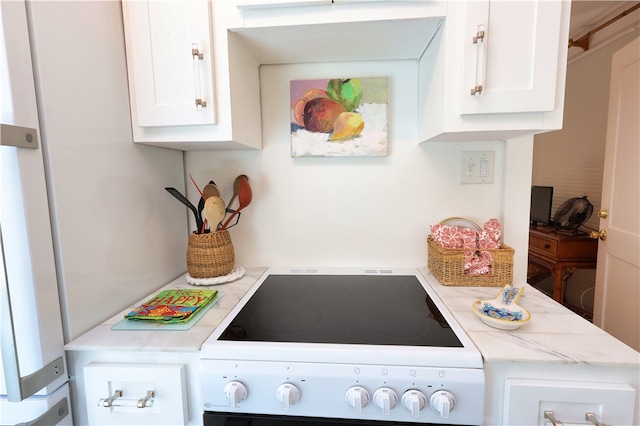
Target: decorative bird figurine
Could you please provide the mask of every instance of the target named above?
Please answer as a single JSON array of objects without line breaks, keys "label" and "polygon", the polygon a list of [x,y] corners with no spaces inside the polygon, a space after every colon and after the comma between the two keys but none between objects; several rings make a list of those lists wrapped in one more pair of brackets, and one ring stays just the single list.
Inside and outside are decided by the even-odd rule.
[{"label": "decorative bird figurine", "polygon": [[223,199],[218,196],[213,195],[208,197],[205,201],[204,210],[203,208],[204,217],[208,223],[209,227],[212,232],[217,230],[218,226],[223,219],[226,213],[226,205]]}]

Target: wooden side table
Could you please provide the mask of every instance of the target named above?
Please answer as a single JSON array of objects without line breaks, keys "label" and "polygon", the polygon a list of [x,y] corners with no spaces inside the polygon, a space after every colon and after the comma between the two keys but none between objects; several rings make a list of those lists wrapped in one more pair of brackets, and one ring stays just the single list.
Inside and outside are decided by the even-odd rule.
[{"label": "wooden side table", "polygon": [[553,289],[551,297],[560,303],[564,303],[565,289],[567,280],[577,268],[596,269],[598,239],[592,239],[587,235],[574,235],[569,231],[562,231],[550,226],[539,226],[529,230],[529,257],[548,266],[554,278]]}]

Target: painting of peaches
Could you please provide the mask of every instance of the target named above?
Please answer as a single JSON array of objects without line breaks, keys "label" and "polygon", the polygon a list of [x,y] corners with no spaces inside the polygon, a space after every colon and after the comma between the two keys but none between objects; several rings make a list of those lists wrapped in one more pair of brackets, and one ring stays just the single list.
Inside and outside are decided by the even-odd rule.
[{"label": "painting of peaches", "polygon": [[387,139],[388,77],[370,77],[368,78],[346,78],[303,80],[290,80],[291,144],[291,157],[387,156]]}]

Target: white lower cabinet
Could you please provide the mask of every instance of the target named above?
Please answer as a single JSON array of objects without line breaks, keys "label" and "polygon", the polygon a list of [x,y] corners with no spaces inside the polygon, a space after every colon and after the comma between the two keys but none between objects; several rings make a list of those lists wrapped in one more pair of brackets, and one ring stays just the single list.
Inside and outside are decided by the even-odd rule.
[{"label": "white lower cabinet", "polygon": [[503,424],[514,425],[544,425],[551,424],[550,417],[564,424],[592,424],[596,421],[608,425],[633,425],[634,404],[637,399],[635,389],[626,384],[543,380],[515,379],[506,379]]},{"label": "white lower cabinet", "polygon": [[[199,353],[196,348],[184,352],[171,346],[157,347],[157,350],[124,349],[117,345],[135,336],[125,331],[112,331],[99,326],[90,333],[113,343],[101,347],[89,346],[76,340],[71,344],[75,347],[66,351],[69,371],[74,425],[186,425],[193,426],[202,424],[202,407],[199,376]],[[167,331],[166,342],[192,338],[198,348],[205,336],[196,330],[195,334],[178,334],[183,332]],[[144,337],[139,337],[141,348],[145,348]],[[122,332],[128,337],[121,337]],[[135,333],[149,333],[143,331]]]},{"label": "white lower cabinet", "polygon": [[95,425],[129,425],[133,424],[156,425],[180,425],[187,424],[189,416],[188,409],[186,378],[185,374],[186,366],[182,364],[150,364],[93,362],[83,367],[85,390],[85,399],[89,424]]}]

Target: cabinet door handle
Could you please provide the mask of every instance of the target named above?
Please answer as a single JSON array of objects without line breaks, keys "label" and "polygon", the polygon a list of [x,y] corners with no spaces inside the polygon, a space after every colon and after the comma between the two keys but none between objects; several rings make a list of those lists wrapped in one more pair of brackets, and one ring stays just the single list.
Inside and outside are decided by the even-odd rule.
[{"label": "cabinet door handle", "polygon": [[487,35],[485,25],[479,24],[476,33],[472,40],[476,47],[476,60],[475,81],[475,85],[471,90],[471,95],[473,96],[482,94],[485,84],[486,66],[486,46],[485,46]]},{"label": "cabinet door handle", "polygon": [[550,410],[545,410],[544,413],[544,418],[549,420],[552,424],[554,426],[564,426],[564,423],[556,419],[554,415],[554,412]]},{"label": "cabinet door handle", "polygon": [[207,106],[206,101],[202,99],[201,74],[202,61],[204,57],[204,53],[200,52],[199,47],[197,43],[192,43],[192,50],[191,50],[193,61],[194,90],[195,96],[195,100],[196,110],[200,111],[203,108]]},{"label": "cabinet door handle", "polygon": [[113,403],[118,397],[122,397],[124,391],[120,390],[116,390],[113,395],[103,400],[103,406],[106,407],[110,407],[114,404]]},{"label": "cabinet door handle", "polygon": [[550,249],[551,247],[551,245],[547,243],[545,243],[544,246],[545,249]]},{"label": "cabinet door handle", "polygon": [[595,413],[594,413],[589,412],[585,413],[585,420],[590,421],[588,422],[592,423],[597,426],[607,426],[606,424],[599,421],[596,416]]},{"label": "cabinet door handle", "polygon": [[150,406],[149,402],[155,395],[155,391],[153,390],[148,390],[145,397],[138,400],[137,403],[137,407],[140,408],[144,408],[148,406]]}]

